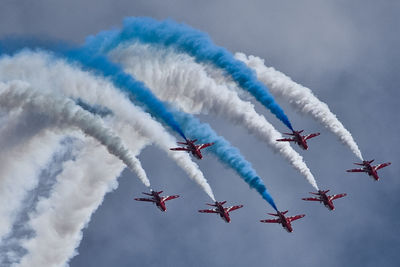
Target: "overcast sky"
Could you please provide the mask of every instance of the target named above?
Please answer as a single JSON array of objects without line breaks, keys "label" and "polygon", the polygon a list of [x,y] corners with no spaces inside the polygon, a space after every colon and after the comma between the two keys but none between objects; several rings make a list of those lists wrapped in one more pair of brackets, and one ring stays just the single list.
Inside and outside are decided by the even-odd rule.
[{"label": "overcast sky", "polygon": [[[153,147],[147,147],[139,157],[154,187],[170,194],[178,194],[183,197],[168,203],[168,212],[162,213],[150,204],[132,201],[145,189],[133,175],[126,170],[119,179],[119,188],[108,194],[84,231],[79,253],[69,264],[73,267],[99,266],[315,266],[398,266],[400,242],[399,186],[400,182],[398,161],[400,122],[398,103],[400,96],[400,38],[398,31],[400,24],[400,1],[394,1],[258,1],[128,0],[45,1],[2,0],[0,11],[0,40],[9,35],[36,36],[82,43],[87,35],[119,26],[125,16],[148,16],[159,19],[171,18],[207,32],[216,43],[234,52],[242,52],[264,58],[267,64],[283,72],[299,83],[311,88],[320,99],[326,102],[355,138],[365,158],[379,162],[391,161],[392,165],[380,171],[381,181],[375,182],[365,174],[345,173],[357,159],[336,137],[310,118],[299,114],[281,99],[277,99],[291,120],[294,128],[321,132],[321,136],[311,140],[309,151],[297,150],[302,154],[322,189],[331,189],[331,193],[348,193],[348,197],[335,201],[336,211],[330,212],[320,204],[301,201],[313,188],[278,155],[243,129],[220,118],[211,116],[199,116],[202,121],[210,123],[216,131],[238,147],[262,177],[280,210],[289,209],[289,215],[305,213],[306,217],[293,223],[294,232],[289,234],[278,225],[260,223],[272,209],[255,191],[250,189],[234,172],[225,168],[210,153],[199,163],[219,200],[227,200],[229,204],[243,204],[244,208],[232,213],[232,222],[228,225],[216,216],[197,213],[209,199],[164,153]],[[286,131],[283,125],[259,104],[255,106],[279,131]]]}]

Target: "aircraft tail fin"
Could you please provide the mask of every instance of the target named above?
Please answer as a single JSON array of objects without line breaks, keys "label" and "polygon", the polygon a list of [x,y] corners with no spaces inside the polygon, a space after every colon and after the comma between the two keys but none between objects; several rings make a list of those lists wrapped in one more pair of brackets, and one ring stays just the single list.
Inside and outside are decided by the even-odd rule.
[{"label": "aircraft tail fin", "polygon": [[177,144],[186,145],[187,145],[187,142],[177,142]]},{"label": "aircraft tail fin", "polygon": [[282,133],[286,135],[294,136],[294,134],[292,133]]},{"label": "aircraft tail fin", "polygon": [[365,161],[362,163],[354,163],[355,165],[364,166],[365,164],[365,162],[369,164],[370,164],[375,160],[373,159],[369,161]]},{"label": "aircraft tail fin", "polygon": [[212,204],[206,203],[206,205],[213,206],[213,207],[217,207],[218,204],[223,205],[228,201],[217,202],[216,200],[215,204]]}]

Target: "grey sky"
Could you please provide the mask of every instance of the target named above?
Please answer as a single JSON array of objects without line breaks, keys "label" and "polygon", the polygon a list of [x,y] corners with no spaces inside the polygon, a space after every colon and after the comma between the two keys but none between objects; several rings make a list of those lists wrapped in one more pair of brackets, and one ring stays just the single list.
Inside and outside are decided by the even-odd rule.
[{"label": "grey sky", "polygon": [[[267,65],[273,66],[314,91],[319,98],[327,103],[353,135],[366,159],[375,158],[377,162],[391,161],[393,165],[380,171],[382,179],[376,183],[366,175],[344,173],[357,159],[335,137],[309,118],[298,114],[286,103],[279,99],[295,128],[321,132],[321,136],[311,140],[309,152],[300,151],[322,189],[331,189],[332,194],[346,192],[348,196],[335,202],[337,209],[331,213],[321,205],[301,201],[313,188],[279,156],[271,152],[268,147],[239,127],[213,116],[200,116],[201,120],[210,123],[216,131],[238,147],[262,177],[280,209],[289,209],[289,214],[306,213],[307,217],[293,223],[294,233],[288,234],[279,226],[258,223],[273,210],[232,171],[224,168],[211,154],[199,163],[218,199],[233,204],[245,204],[244,208],[232,213],[232,223],[226,224],[216,216],[197,213],[198,209],[203,208],[207,197],[164,153],[153,147],[148,148],[139,156],[154,187],[170,194],[180,194],[183,198],[168,202],[168,213],[162,214],[156,207],[132,201],[145,189],[127,170],[119,180],[119,188],[108,195],[84,232],[78,255],[71,261],[70,266],[259,266],[397,266],[400,259],[398,252],[400,245],[399,182],[398,152],[399,114],[397,101],[399,100],[400,38],[398,34],[400,5],[398,1],[241,1],[153,1],[116,1],[108,0],[92,1],[24,1],[2,0],[0,12],[0,39],[10,34],[43,36],[81,43],[87,35],[119,25],[125,16],[149,16],[159,19],[169,18],[186,23],[208,33],[216,43],[234,52],[238,51],[256,55],[266,59]],[[279,131],[286,131],[283,125],[261,106],[255,106]]]}]

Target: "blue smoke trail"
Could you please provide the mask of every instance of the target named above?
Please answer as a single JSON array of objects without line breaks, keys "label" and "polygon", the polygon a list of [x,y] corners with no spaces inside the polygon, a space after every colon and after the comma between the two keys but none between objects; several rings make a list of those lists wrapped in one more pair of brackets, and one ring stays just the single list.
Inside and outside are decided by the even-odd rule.
[{"label": "blue smoke trail", "polygon": [[[271,196],[268,192],[263,182],[259,177],[249,162],[245,160],[238,149],[231,146],[229,142],[215,133],[208,124],[202,124],[199,120],[192,116],[178,111],[174,111],[163,105],[162,110],[157,106],[157,102],[164,104],[159,100],[147,89],[143,83],[135,81],[129,74],[125,73],[121,67],[107,60],[107,58],[100,56],[87,55],[87,51],[90,53],[91,49],[83,49],[83,51],[75,51],[69,54],[69,58],[77,60],[86,67],[90,67],[93,70],[100,72],[107,77],[111,78],[116,87],[130,94],[134,94],[136,99],[142,102],[148,102],[149,97],[153,104],[148,107],[155,116],[161,117],[160,113],[163,112],[167,113],[180,122],[180,124],[188,135],[193,136],[203,142],[215,142],[211,150],[221,161],[235,170],[245,181],[252,188],[256,189],[269,204],[276,210],[276,206]],[[139,83],[141,92],[138,96],[138,85]],[[131,101],[135,99],[130,98]]]},{"label": "blue smoke trail", "polygon": [[227,50],[214,44],[209,36],[202,32],[184,24],[179,24],[171,20],[167,20],[160,22],[151,18],[145,17],[137,18],[125,18],[123,24],[123,28],[121,32],[114,31],[102,32],[96,38],[102,40],[102,49],[105,54],[117,46],[122,42],[134,39],[147,43],[174,47],[178,50],[187,53],[200,61],[210,62],[220,68],[224,70],[237,82],[239,86],[251,93],[257,100],[267,108],[290,129],[293,130],[292,125],[282,109],[269,92],[268,88],[258,80],[255,73],[242,62],[238,60]]},{"label": "blue smoke trail", "polygon": [[215,154],[219,160],[236,171],[250,187],[256,189],[259,194],[277,211],[277,208],[272,197],[268,191],[265,185],[251,165],[241,154],[239,150],[231,145],[227,140],[222,137],[217,135],[213,129],[207,124],[202,123],[192,115],[181,112],[174,112],[175,117],[188,135],[188,136],[192,136],[199,140],[199,142],[204,143],[214,142],[215,144],[207,149]]},{"label": "blue smoke trail", "polygon": [[[178,129],[184,139],[186,139],[176,120],[178,120],[186,133],[204,143],[211,142],[216,143],[209,148],[217,157],[222,162],[236,171],[250,187],[256,189],[267,202],[277,211],[277,208],[272,197],[269,193],[265,185],[247,160],[241,155],[239,150],[231,145],[228,141],[216,134],[208,124],[202,124],[198,119],[191,115],[171,109],[156,98],[144,84],[135,80],[118,65],[111,62],[103,56],[96,54],[103,43],[100,39],[91,38],[83,48],[65,51],[53,51],[66,56],[70,60],[74,62],[78,62],[85,67],[98,72],[104,76],[110,78],[119,89],[125,91],[132,102],[139,101],[146,104],[147,109],[155,116],[163,119],[165,123],[175,129],[173,125]],[[36,46],[41,48],[41,45]]]},{"label": "blue smoke trail", "polygon": [[[245,181],[250,187],[256,189],[267,202],[277,211],[276,205],[263,182],[252,167],[250,163],[241,155],[239,150],[231,145],[227,140],[217,135],[213,129],[207,124],[202,124],[198,119],[191,115],[177,111],[172,111],[174,117],[184,129],[185,133],[205,143],[212,142],[216,143],[210,149],[222,162],[235,170]],[[124,40],[120,32],[113,30],[111,31],[105,31],[97,35],[87,38],[85,46],[85,50],[91,54],[104,53],[115,47]],[[113,69],[118,68],[120,69],[113,72],[124,78],[115,77],[111,76],[112,80],[117,82],[117,87],[130,92],[134,90],[131,86],[127,76],[131,77],[122,70],[121,67],[109,61],[105,62],[106,58],[102,57],[102,63],[91,64],[91,68],[103,72],[103,68],[109,69],[111,67],[106,65],[112,65]],[[157,116],[156,112],[154,115]]]},{"label": "blue smoke trail", "polygon": [[102,76],[110,78],[117,87],[121,84],[126,87],[133,88],[127,93],[131,101],[136,101],[146,107],[151,114],[158,117],[186,140],[185,136],[179,125],[174,118],[172,113],[167,109],[163,102],[158,99],[142,82],[136,80],[131,76],[123,71],[119,65],[111,62],[105,57],[99,54],[99,46],[101,39],[92,38],[93,42],[88,41],[82,48],[75,48],[70,44],[57,40],[43,40],[31,37],[25,37],[21,38],[12,36],[12,37],[0,40],[0,55],[5,54],[12,54],[27,48],[38,50],[49,50],[60,56],[64,56],[69,60],[73,62],[78,62],[84,67],[97,70]]},{"label": "blue smoke trail", "polygon": [[169,111],[162,101],[161,101],[141,82],[136,80],[131,76],[123,71],[121,67],[118,65],[109,61],[106,57],[96,54],[90,45],[91,44],[87,44],[80,49],[66,52],[65,55],[69,60],[76,61],[83,65],[84,67],[89,68],[98,72],[103,76],[111,79],[115,86],[126,91],[130,100],[143,104],[152,115],[156,116],[162,120],[186,140],[186,137],[178,124],[174,118],[173,114]]}]

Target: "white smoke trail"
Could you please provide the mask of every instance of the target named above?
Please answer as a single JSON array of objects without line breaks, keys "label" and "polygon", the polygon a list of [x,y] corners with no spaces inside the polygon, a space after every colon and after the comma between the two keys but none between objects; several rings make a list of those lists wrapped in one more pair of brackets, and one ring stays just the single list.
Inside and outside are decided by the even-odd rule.
[{"label": "white smoke trail", "polygon": [[288,101],[291,105],[304,114],[309,114],[316,120],[337,136],[342,143],[349,147],[352,152],[361,160],[363,160],[361,152],[351,134],[330,110],[327,104],[321,101],[313,94],[311,90],[291,80],[291,78],[271,67],[265,66],[263,59],[253,56],[248,57],[242,53],[236,53],[235,57],[245,63],[251,68],[255,70],[259,79],[267,86],[269,87],[271,93]]},{"label": "white smoke trail", "polygon": [[[29,192],[37,186],[38,182],[38,176],[43,168],[50,160],[54,152],[59,149],[60,135],[54,132],[40,128],[35,131],[34,135],[23,133],[25,135],[22,139],[20,128],[15,126],[11,123],[3,126],[0,132],[0,143],[2,148],[0,151],[0,203],[4,203],[0,207],[0,242],[11,230],[14,222],[21,209],[24,200]],[[25,129],[35,128],[35,121],[24,120],[23,122]],[[14,144],[13,137],[20,137],[19,142]],[[14,114],[11,119],[21,118],[21,116]],[[5,255],[0,255],[0,259]]]},{"label": "white smoke trail", "polygon": [[[175,140],[166,133],[160,124],[154,121],[145,113],[136,115],[132,105],[128,102],[122,94],[115,93],[119,91],[101,79],[97,79],[88,74],[68,66],[62,60],[55,62],[52,57],[37,54],[28,56],[28,53],[12,59],[8,58],[2,60],[0,65],[2,70],[0,74],[9,79],[24,78],[34,82],[39,85],[48,88],[49,91],[51,87],[64,91],[72,96],[79,97],[83,100],[92,105],[104,105],[111,109],[114,115],[120,115],[128,122],[125,126],[123,120],[118,120],[118,132],[128,140],[137,145],[139,138],[132,134],[136,133],[135,128],[144,127],[140,131],[156,141],[161,146],[163,146],[167,151],[171,144],[175,145]],[[67,217],[59,204],[50,211],[61,221],[68,221],[71,216],[81,218],[73,221],[69,227],[76,230],[75,234],[71,233],[65,235],[53,235],[49,238],[53,240],[49,243],[46,239],[46,231],[41,229],[51,228],[52,221],[48,215],[43,215],[42,220],[43,225],[39,223],[31,226],[37,233],[41,231],[35,238],[26,244],[37,244],[32,247],[39,247],[28,255],[37,255],[38,258],[48,258],[59,257],[59,253],[65,255],[65,259],[72,256],[73,249],[78,245],[80,238],[80,231],[83,226],[89,219],[93,209],[89,208],[85,209],[87,217],[78,215],[82,213],[77,209],[77,215],[72,214],[71,208]],[[200,178],[199,181],[205,180],[198,168],[190,159],[189,155],[175,154],[171,154],[178,164],[186,170],[191,177]],[[79,194],[75,196],[65,195],[63,199],[59,203],[67,203],[76,199],[79,204]],[[206,181],[203,185],[205,189],[209,188],[209,196],[214,199],[211,189]],[[53,194],[49,202],[53,203],[54,197],[59,196],[59,189],[57,193]],[[135,116],[143,116],[135,126]],[[98,202],[101,202],[103,195],[97,194]],[[53,243],[58,243],[55,247],[61,250],[53,249]],[[91,185],[87,192],[95,190]],[[24,260],[29,267],[30,260]],[[101,168],[95,165],[89,168]],[[70,239],[70,234],[76,237]],[[79,185],[73,188],[82,188]],[[130,124],[133,127],[125,127]],[[60,229],[55,232],[63,232]],[[29,246],[29,252],[33,248]],[[107,173],[107,171],[101,172],[99,173]],[[65,250],[60,249],[65,246]],[[83,201],[83,204],[88,202]]]},{"label": "white smoke trail", "polygon": [[208,76],[202,65],[196,63],[190,56],[183,54],[178,54],[171,49],[158,49],[152,46],[135,43],[127,47],[123,46],[117,48],[110,53],[110,57],[115,61],[123,65],[126,71],[145,83],[161,99],[177,105],[185,111],[190,113],[197,112],[210,112],[224,116],[236,123],[241,124],[290,162],[291,165],[302,174],[313,187],[318,190],[316,182],[311,172],[304,162],[302,158],[288,143],[276,142],[276,139],[282,138],[281,134],[262,116],[257,113],[251,103],[243,101],[239,98],[236,92],[229,90],[226,86],[216,84],[216,82]]},{"label": "white smoke trail", "polygon": [[[41,200],[38,204],[35,212],[31,214],[29,224],[35,231],[35,237],[24,241],[23,246],[29,252],[15,266],[27,267],[36,266],[49,266],[47,267],[65,266],[70,259],[78,253],[75,250],[78,246],[82,238],[82,230],[88,223],[92,214],[99,206],[102,202],[106,193],[115,187],[116,179],[120,174],[124,167],[119,160],[113,157],[102,147],[91,140],[86,140],[86,144],[75,160],[71,160],[63,164],[63,172],[57,176],[58,182],[53,189],[53,192],[49,198]],[[146,144],[138,140],[138,151]]]},{"label": "white smoke trail", "polygon": [[[89,138],[86,145],[76,159],[71,160],[63,164],[63,172],[56,177],[57,183],[53,188],[49,198],[41,198],[37,205],[36,210],[29,215],[30,219],[25,225],[35,231],[35,236],[30,240],[15,240],[24,247],[29,252],[22,259],[17,255],[7,260],[16,263],[21,260],[22,266],[62,266],[78,252],[74,251],[78,246],[82,236],[82,229],[89,221],[91,215],[103,201],[105,193],[117,187],[116,179],[124,167],[121,161],[112,156],[98,143]],[[131,147],[136,156],[142,148],[148,144],[148,140],[137,135],[127,129],[120,127],[122,133],[130,135],[132,142]]]},{"label": "white smoke trail", "polygon": [[167,152],[169,157],[173,159],[188,175],[191,179],[195,181],[214,202],[215,198],[211,188],[197,164],[193,162],[188,154],[184,153],[176,153],[168,149],[176,145],[176,139],[165,130],[163,126],[146,113],[132,104],[123,93],[116,89],[111,83],[104,79],[92,75],[68,64],[64,60],[56,59],[46,53],[42,52],[36,53],[26,51],[11,57],[4,57],[0,59],[0,80],[24,79],[34,86],[43,90],[49,91],[56,90],[65,96],[80,99],[93,106],[104,106],[111,110],[115,117],[112,121],[118,121],[128,133],[124,139],[126,141],[130,139],[129,132],[137,132],[150,140],[163,150]]},{"label": "white smoke trail", "polygon": [[121,139],[105,126],[100,118],[84,110],[69,99],[65,98],[61,98],[48,94],[42,94],[33,90],[27,83],[19,81],[14,81],[6,83],[0,83],[0,105],[2,109],[10,110],[21,107],[46,116],[60,127],[69,127],[72,125],[78,128],[88,135],[93,137],[106,147],[109,152],[117,157],[125,163],[129,169],[133,171],[146,186],[151,186],[148,178],[138,159],[126,148]]}]

